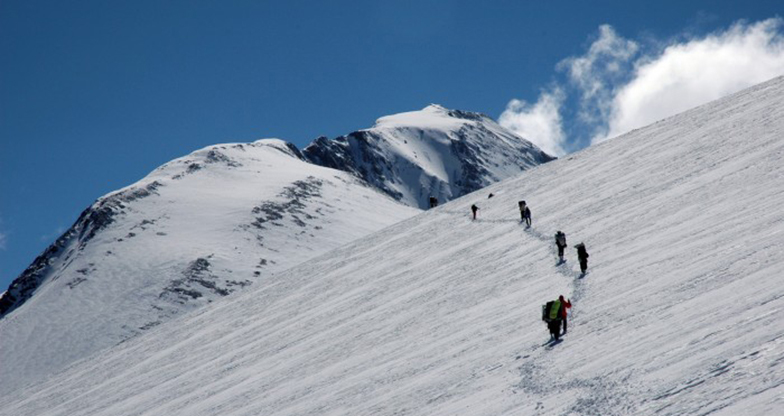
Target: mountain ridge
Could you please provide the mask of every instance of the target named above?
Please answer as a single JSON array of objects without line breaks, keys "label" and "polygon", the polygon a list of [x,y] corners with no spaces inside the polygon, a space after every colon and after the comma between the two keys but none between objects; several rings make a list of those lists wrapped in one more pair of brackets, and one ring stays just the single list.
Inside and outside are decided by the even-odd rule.
[{"label": "mountain ridge", "polygon": [[[298,263],[418,212],[379,193],[349,174],[309,164],[292,148],[280,140],[263,140],[248,144],[211,145],[165,164],[134,184],[101,197],[78,217],[77,222],[19,276],[2,299],[5,314],[0,323],[3,346],[0,352],[5,374],[16,374],[0,379],[0,393],[4,393],[101,349],[125,341],[179,315],[194,310],[251,285]],[[368,209],[385,215],[367,214]]]},{"label": "mountain ridge", "polygon": [[[541,415],[772,415],[780,411],[784,382],[784,328],[777,317],[784,304],[780,273],[784,258],[783,222],[780,206],[784,201],[784,142],[784,76],[664,120],[411,217],[280,273],[247,293],[218,302],[92,357],[13,397],[0,395],[0,407],[21,416],[182,414],[187,415],[304,414]],[[551,344],[541,319],[540,304],[563,293],[574,305],[564,342]],[[591,254],[587,276],[580,278],[571,247],[583,240]],[[527,229],[518,222],[516,201],[524,196],[534,210],[533,226]],[[558,264],[552,234],[564,230],[570,246],[566,264]],[[468,206],[480,205],[478,220],[470,220]]]},{"label": "mountain ridge", "polygon": [[313,163],[352,173],[396,199],[423,209],[428,208],[430,196],[446,201],[474,191],[524,170],[556,159],[523,138],[501,126],[484,114],[458,110],[450,110],[435,103],[423,109],[379,118],[373,127],[360,130],[332,139],[321,136],[302,150],[304,157]]},{"label": "mountain ridge", "polygon": [[[415,214],[417,210],[393,199],[353,173],[313,164],[295,145],[279,139],[264,139],[249,143],[227,143],[208,146],[161,165],[139,181],[102,196],[80,214],[75,223],[25,269],[0,298],[0,330],[6,345],[0,352],[0,361],[13,363],[16,379],[0,378],[0,394],[66,365],[71,361],[126,340],[192,310],[247,287],[300,262]],[[72,342],[70,351],[59,351],[56,344]],[[98,315],[89,323],[82,315]],[[432,153],[432,162],[440,156]],[[33,344],[29,352],[23,346]]]}]

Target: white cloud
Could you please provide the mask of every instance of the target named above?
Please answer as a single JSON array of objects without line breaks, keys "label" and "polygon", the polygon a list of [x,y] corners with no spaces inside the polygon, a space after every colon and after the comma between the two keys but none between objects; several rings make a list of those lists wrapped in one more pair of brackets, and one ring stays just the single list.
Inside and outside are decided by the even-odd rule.
[{"label": "white cloud", "polygon": [[536,104],[530,104],[524,101],[515,99],[511,100],[499,118],[499,124],[515,132],[536,145],[548,154],[561,156],[566,153],[563,146],[565,137],[562,127],[560,111],[563,99],[563,94],[560,89],[542,92]]},{"label": "white cloud", "polygon": [[753,85],[784,74],[784,39],[781,32],[783,20],[776,18],[752,24],[737,23],[724,32],[668,46],[659,56],[639,61],[631,81],[617,90],[612,101],[607,134],[597,137],[594,141],[601,141],[727,95]]},{"label": "white cloud", "polygon": [[[517,132],[550,153],[563,156],[566,149],[572,150],[616,136],[784,74],[784,19],[773,18],[755,23],[739,22],[725,30],[703,36],[673,41],[646,53],[640,43],[620,37],[610,25],[600,25],[597,37],[583,55],[564,59],[555,68],[566,77],[548,92],[541,94],[536,104],[531,105],[521,100],[513,99],[499,118],[500,124]],[[576,114],[573,118],[563,119],[562,114]]]},{"label": "white cloud", "polygon": [[601,25],[599,29],[599,36],[590,46],[588,50],[583,56],[566,58],[557,65],[557,69],[566,71],[570,82],[578,88],[580,95],[580,107],[578,115],[585,122],[594,122],[598,120],[606,120],[609,114],[613,91],[612,86],[623,80],[628,74],[627,69],[632,59],[639,50],[639,45],[635,42],[619,36],[610,25]]},{"label": "white cloud", "polygon": [[[593,41],[584,55],[564,59],[555,68],[567,74],[569,84],[577,90],[579,97],[579,107],[577,114],[581,122],[587,124],[601,124],[609,118],[612,100],[612,85],[628,74],[631,60],[639,48],[638,44],[619,36],[610,25],[601,25],[599,29],[598,37]],[[566,97],[565,88],[556,86],[547,91],[542,92],[537,102],[532,105],[517,99],[511,100],[499,118],[499,124],[516,132],[552,155],[561,156],[567,153],[566,145],[567,137],[564,131],[562,111]]]}]

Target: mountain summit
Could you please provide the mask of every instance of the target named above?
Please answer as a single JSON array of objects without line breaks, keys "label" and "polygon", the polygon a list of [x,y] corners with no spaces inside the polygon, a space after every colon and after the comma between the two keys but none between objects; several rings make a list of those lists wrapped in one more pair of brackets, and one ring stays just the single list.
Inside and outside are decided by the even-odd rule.
[{"label": "mountain summit", "polygon": [[443,201],[451,200],[517,174],[527,169],[555,159],[528,141],[500,125],[485,114],[448,109],[434,104],[419,111],[407,112],[379,118],[372,128],[357,131],[332,139],[321,136],[303,150],[304,157],[313,163],[350,172],[399,201],[421,208],[428,208],[428,198],[432,195]]},{"label": "mountain summit", "polygon": [[0,295],[0,361],[4,367],[0,380],[0,395],[35,381],[97,351],[129,339],[162,324],[179,315],[266,280],[277,273],[418,213],[422,198],[435,194],[444,201],[517,173],[549,157],[519,137],[503,129],[485,116],[431,106],[424,110],[381,118],[375,127],[333,140],[319,139],[304,152],[279,138],[211,146],[164,164],[137,183],[99,198]]},{"label": "mountain summit", "polygon": [[[784,288],[780,274],[784,265],[784,140],[784,81],[781,77],[586,149],[405,220],[263,280],[238,296],[228,297],[83,360],[44,381],[11,394],[0,394],[0,410],[14,416],[242,415],[494,415],[542,415],[768,416],[781,414],[784,391]],[[541,305],[561,295],[571,300],[568,335],[559,343],[551,343],[541,316]],[[517,200],[522,194],[536,210],[531,229],[518,223]],[[581,278],[573,246],[583,241],[590,254],[588,274]],[[558,229],[567,234],[567,263],[558,263],[553,236]],[[474,203],[483,207],[476,220],[469,219],[468,208]]]}]

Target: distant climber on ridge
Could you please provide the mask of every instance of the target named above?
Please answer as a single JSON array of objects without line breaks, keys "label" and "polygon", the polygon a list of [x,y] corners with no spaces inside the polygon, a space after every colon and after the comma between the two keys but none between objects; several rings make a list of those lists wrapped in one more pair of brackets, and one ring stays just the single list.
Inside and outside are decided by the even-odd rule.
[{"label": "distant climber on ridge", "polygon": [[477,211],[480,209],[474,204],[472,204],[471,209],[473,216],[473,220],[476,220]]},{"label": "distant climber on ridge", "polygon": [[437,207],[438,203],[438,199],[436,197],[432,196],[430,196],[429,199],[430,208],[434,208]]},{"label": "distant climber on ridge", "polygon": [[521,222],[524,222],[525,220],[525,210],[527,209],[526,204],[527,203],[523,200],[519,201],[518,200],[518,205],[521,217]]},{"label": "distant climber on ridge", "polygon": [[567,246],[565,233],[559,230],[555,235],[555,243],[558,249],[559,264],[565,263],[564,256],[564,250]]},{"label": "distant climber on ridge", "polygon": [[581,242],[574,247],[577,251],[578,258],[580,265],[582,275],[585,275],[588,267],[588,259],[589,255],[586,250],[584,243]]}]

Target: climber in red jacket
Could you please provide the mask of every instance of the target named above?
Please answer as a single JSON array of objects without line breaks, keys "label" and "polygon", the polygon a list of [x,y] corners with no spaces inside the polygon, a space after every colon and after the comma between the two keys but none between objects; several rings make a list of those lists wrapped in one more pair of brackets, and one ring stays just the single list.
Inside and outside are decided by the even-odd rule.
[{"label": "climber in red jacket", "polygon": [[560,301],[563,306],[561,310],[562,319],[563,323],[563,334],[566,334],[567,330],[567,309],[571,308],[571,304],[570,300],[564,300],[564,298],[562,295],[558,297]]}]

